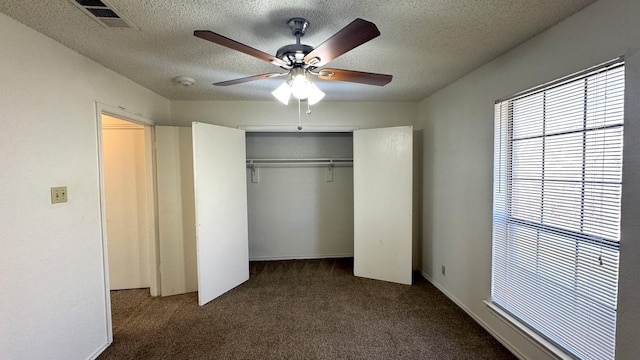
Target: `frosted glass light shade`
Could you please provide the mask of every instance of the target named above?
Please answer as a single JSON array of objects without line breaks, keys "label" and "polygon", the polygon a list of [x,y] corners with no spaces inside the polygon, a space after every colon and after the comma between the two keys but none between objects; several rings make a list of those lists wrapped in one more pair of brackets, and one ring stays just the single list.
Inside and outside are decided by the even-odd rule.
[{"label": "frosted glass light shade", "polygon": [[272,95],[279,101],[285,105],[289,105],[288,104],[291,94],[291,89],[288,83],[285,81],[277,88],[272,92]]},{"label": "frosted glass light shade", "polygon": [[310,82],[310,87],[309,85],[310,90],[308,98],[309,105],[313,105],[317,103],[324,98],[325,94],[325,93],[318,88],[315,84],[311,83]]}]

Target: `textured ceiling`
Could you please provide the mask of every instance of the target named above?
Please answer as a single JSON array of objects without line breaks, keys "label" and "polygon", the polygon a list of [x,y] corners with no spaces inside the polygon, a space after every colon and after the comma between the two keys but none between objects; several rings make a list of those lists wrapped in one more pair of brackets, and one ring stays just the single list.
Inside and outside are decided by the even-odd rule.
[{"label": "textured ceiling", "polygon": [[[245,0],[201,0],[197,1],[155,0],[107,0],[120,14],[134,25],[136,29],[104,28],[67,0],[32,1],[16,0],[0,0],[0,11],[170,100],[273,100],[270,93],[283,79],[270,79],[226,87],[213,87],[211,83],[280,70],[277,66],[192,36],[193,30],[210,30],[273,55],[279,47],[296,42],[285,22],[292,17],[304,17],[311,23],[301,42],[313,46],[318,45],[357,17],[376,23],[382,35],[330,62],[329,67],[394,75],[393,82],[383,87],[333,81],[314,80],[327,95],[324,101],[418,101],[581,9],[596,0],[487,0],[339,1]],[[196,84],[185,88],[171,80],[180,74],[196,78]]]}]

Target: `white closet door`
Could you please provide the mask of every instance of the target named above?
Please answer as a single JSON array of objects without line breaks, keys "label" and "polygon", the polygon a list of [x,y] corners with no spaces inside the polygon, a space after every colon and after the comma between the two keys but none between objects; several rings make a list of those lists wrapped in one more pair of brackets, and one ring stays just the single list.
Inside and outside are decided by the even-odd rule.
[{"label": "white closet door", "polygon": [[410,285],[412,281],[412,190],[413,128],[409,126],[361,130],[354,131],[353,145],[354,171],[354,275],[358,276]]},{"label": "white closet door", "polygon": [[193,137],[194,184],[196,211],[196,228],[199,304],[203,305],[249,279],[247,201],[246,176],[245,132],[241,130],[194,122],[192,127]]}]

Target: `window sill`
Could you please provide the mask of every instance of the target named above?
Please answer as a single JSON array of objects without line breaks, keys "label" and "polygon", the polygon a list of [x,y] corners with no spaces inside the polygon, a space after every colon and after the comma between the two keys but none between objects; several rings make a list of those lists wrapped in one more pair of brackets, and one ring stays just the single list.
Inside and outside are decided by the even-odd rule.
[{"label": "window sill", "polygon": [[518,320],[488,300],[483,301],[489,309],[499,318],[533,342],[533,343],[552,357],[564,360],[575,360],[576,358],[568,354],[553,343],[547,340],[524,325]]}]

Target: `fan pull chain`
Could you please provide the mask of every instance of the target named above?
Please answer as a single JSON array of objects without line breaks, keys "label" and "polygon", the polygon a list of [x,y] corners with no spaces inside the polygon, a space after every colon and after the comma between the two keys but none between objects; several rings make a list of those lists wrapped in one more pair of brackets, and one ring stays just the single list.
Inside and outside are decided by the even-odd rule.
[{"label": "fan pull chain", "polygon": [[302,100],[298,99],[298,128],[297,126],[298,131],[302,131],[301,120],[301,101]]}]

